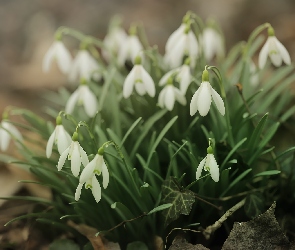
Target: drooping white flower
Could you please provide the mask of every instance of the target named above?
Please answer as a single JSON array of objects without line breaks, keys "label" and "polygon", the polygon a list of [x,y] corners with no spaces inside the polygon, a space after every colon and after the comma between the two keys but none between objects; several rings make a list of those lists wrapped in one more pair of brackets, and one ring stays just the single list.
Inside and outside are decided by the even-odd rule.
[{"label": "drooping white flower", "polygon": [[190,116],[194,115],[198,110],[201,116],[205,116],[208,114],[211,104],[211,100],[212,98],[219,112],[223,115],[225,114],[225,108],[224,103],[222,99],[218,93],[214,90],[209,82],[208,71],[204,70],[202,79],[203,79],[201,85],[192,97],[190,105]]},{"label": "drooping white flower", "polygon": [[168,78],[168,82],[166,85],[161,91],[158,98],[158,105],[162,108],[166,107],[169,111],[172,111],[176,100],[182,105],[184,106],[186,105],[186,101],[185,97],[178,88],[174,87],[171,81],[170,83]]},{"label": "drooping white flower", "polygon": [[55,40],[49,49],[46,53],[43,59],[42,68],[43,72],[47,72],[50,70],[51,64],[55,61],[56,61],[59,68],[62,73],[67,74],[68,74],[71,68],[72,64],[72,57],[69,51],[68,50],[60,40]]},{"label": "drooping white flower", "polygon": [[95,176],[96,175],[102,175],[103,181],[103,188],[106,189],[108,185],[109,181],[109,173],[106,165],[103,158],[103,148],[100,148],[94,158],[83,170],[80,176],[79,183],[79,184],[76,190],[75,196],[75,200],[79,200],[82,188],[84,183],[85,183],[85,188],[91,188],[92,192],[93,195],[97,203],[98,202],[99,202],[101,198],[101,189],[100,185]]},{"label": "drooping white flower", "polygon": [[168,72],[161,78],[159,82],[159,86],[163,86],[167,83],[168,79],[174,75],[177,82],[179,82],[180,93],[181,92],[184,96],[191,82],[192,77],[191,74],[189,64],[190,63],[186,64],[186,63],[180,67],[173,69]]},{"label": "drooping white flower", "polygon": [[201,46],[204,52],[204,55],[207,62],[209,62],[212,60],[215,55],[219,57],[224,55],[224,49],[223,40],[220,34],[214,28],[210,27],[206,27],[204,30],[202,35],[201,36]]},{"label": "drooping white flower", "polygon": [[186,54],[191,59],[190,66],[193,67],[195,66],[195,63],[198,56],[199,49],[198,42],[194,34],[191,30],[189,25],[188,24],[182,34],[177,36],[177,41],[173,42],[173,46],[169,46],[169,50],[166,51],[164,58],[165,63],[171,68],[175,68],[180,66],[181,64],[182,66],[183,58]]},{"label": "drooping white flower", "polygon": [[73,64],[69,74],[69,80],[72,82],[78,81],[82,79],[89,81],[90,81],[92,77],[94,80],[99,81],[101,78],[100,67],[98,63],[91,55],[87,50],[83,49],[79,50],[73,62]]},{"label": "drooping white flower", "polygon": [[141,64],[141,59],[138,55],[135,60],[135,64],[130,72],[127,76],[124,82],[123,89],[123,96],[124,98],[128,98],[131,94],[133,90],[134,86],[138,94],[142,96],[142,95],[147,94],[146,93],[152,97],[156,96],[155,95],[155,86],[154,82],[152,78],[149,74],[143,67]]},{"label": "drooping white flower", "polygon": [[127,35],[126,33],[121,27],[117,26],[116,26],[107,34],[103,41],[104,47],[102,50],[102,54],[104,58],[108,61],[110,61],[110,58],[113,56],[117,55],[120,50],[121,47],[125,44],[127,39]]},{"label": "drooping white flower", "polygon": [[203,168],[205,171],[209,171],[212,178],[215,182],[218,182],[219,180],[219,170],[218,165],[214,157],[212,149],[210,145],[207,150],[207,156],[202,160],[198,166],[196,173],[196,179],[199,179],[201,175]]},{"label": "drooping white flower", "polygon": [[138,37],[134,34],[131,35],[130,34],[120,48],[118,55],[118,64],[121,66],[123,66],[126,61],[129,60],[133,62],[134,63],[136,57],[140,55],[142,56],[143,47]]},{"label": "drooping white flower", "polygon": [[9,143],[11,139],[11,137],[13,137],[17,140],[15,141],[23,141],[23,138],[21,134],[15,126],[8,122],[8,120],[5,120],[5,119],[1,121],[0,128],[0,147],[1,151],[6,151],[9,145]]},{"label": "drooping white flower", "polygon": [[62,124],[62,120],[60,116],[58,116],[56,120],[56,126],[47,143],[46,150],[46,155],[49,159],[52,153],[52,149],[54,144],[57,145],[57,148],[60,155],[68,148],[71,143],[71,137],[68,133],[64,128]]},{"label": "drooping white flower", "polygon": [[179,28],[174,31],[169,37],[166,43],[165,47],[165,51],[167,54],[167,52],[172,50],[175,44],[181,37],[185,30],[186,26],[186,24],[184,23],[182,23]]},{"label": "drooping white flower", "polygon": [[76,104],[79,105],[83,105],[86,113],[89,117],[94,117],[98,109],[98,105],[96,96],[94,94],[89,88],[86,84],[81,84],[74,92],[70,97],[67,102],[65,108],[65,112],[70,114],[72,113],[74,109]]},{"label": "drooping white flower", "polygon": [[270,27],[268,30],[268,35],[269,35],[266,42],[262,48],[259,54],[259,67],[260,69],[264,68],[268,56],[269,56],[272,63],[277,67],[281,66],[282,62],[283,62],[288,65],[292,64],[291,63],[291,59],[289,53],[279,40],[278,40],[274,34],[274,30]]},{"label": "drooping white flower", "polygon": [[84,150],[80,145],[78,141],[78,133],[76,132],[75,131],[72,137],[72,141],[70,145],[60,156],[57,167],[59,172],[61,170],[65,163],[66,158],[71,161],[71,170],[74,176],[76,177],[79,175],[81,163],[82,163],[84,167],[89,163],[89,161],[86,153]]}]

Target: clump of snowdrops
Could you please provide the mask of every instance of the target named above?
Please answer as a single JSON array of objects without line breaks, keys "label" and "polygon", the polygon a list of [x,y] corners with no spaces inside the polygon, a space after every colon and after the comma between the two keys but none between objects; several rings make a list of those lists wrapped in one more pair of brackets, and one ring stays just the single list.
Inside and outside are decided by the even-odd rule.
[{"label": "clump of snowdrops", "polygon": [[[37,212],[16,218],[36,217],[37,221],[49,224],[61,232],[69,231],[76,235],[77,244],[86,244],[86,240],[79,240],[78,233],[69,226],[69,221],[79,224],[85,224],[96,229],[96,235],[118,243],[123,247],[134,242],[152,248],[155,236],[160,237],[165,243],[171,231],[176,228],[195,234],[209,236],[218,228],[206,232],[205,228],[219,219],[222,214],[237,203],[245,219],[259,215],[275,200],[280,200],[280,195],[286,187],[294,189],[294,175],[292,169],[292,145],[276,146],[276,141],[272,139],[283,126],[287,128],[294,117],[295,107],[291,105],[293,97],[289,87],[295,80],[294,68],[288,52],[276,37],[274,29],[267,23],[256,28],[250,35],[248,40],[237,44],[227,52],[224,47],[226,41],[218,24],[212,20],[205,23],[193,13],[189,12],[184,16],[181,25],[168,37],[164,54],[160,53],[157,46],[149,44],[141,25],[132,24],[127,34],[116,18],[111,24],[107,36],[101,40],[66,27],[59,28],[56,32],[54,42],[45,55],[42,68],[49,75],[52,64],[56,63],[62,73],[67,75],[70,84],[62,87],[56,92],[46,92],[47,106],[43,109],[47,115],[46,119],[24,109],[9,108],[4,112],[0,132],[0,144],[2,152],[6,150],[10,139],[14,140],[22,156],[18,159],[2,154],[2,160],[20,165],[35,174],[39,181],[22,181],[48,186],[53,194],[52,201],[33,197],[13,197],[34,201],[39,204]],[[80,47],[75,51],[69,51],[63,41],[64,35],[80,41]],[[26,133],[26,129],[39,136],[40,140],[32,141],[44,150],[36,152],[26,145],[33,140]],[[23,116],[24,123],[12,122],[15,115]],[[232,221],[223,221],[228,227]],[[18,129],[22,127],[23,137]]]}]

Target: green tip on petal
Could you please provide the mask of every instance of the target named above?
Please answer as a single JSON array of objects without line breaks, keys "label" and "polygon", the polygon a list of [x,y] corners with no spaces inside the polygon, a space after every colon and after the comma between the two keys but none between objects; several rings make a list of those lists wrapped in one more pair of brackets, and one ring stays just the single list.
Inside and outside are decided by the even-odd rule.
[{"label": "green tip on petal", "polygon": [[271,25],[268,29],[268,36],[275,36],[275,32],[273,28],[272,27]]},{"label": "green tip on petal", "polygon": [[208,82],[209,80],[209,73],[206,69],[203,71],[202,78],[202,82]]},{"label": "green tip on petal", "polygon": [[55,35],[55,40],[57,41],[61,41],[62,39],[62,32],[57,32]]},{"label": "green tip on petal", "polygon": [[167,85],[173,85],[173,77],[169,77],[167,81]]},{"label": "green tip on petal", "polygon": [[183,18],[182,23],[187,24],[190,20],[191,13],[189,10]]},{"label": "green tip on petal", "polygon": [[141,57],[140,56],[136,56],[135,60],[134,61],[135,66],[136,65],[140,65],[142,61]]},{"label": "green tip on petal", "polygon": [[186,27],[184,31],[185,34],[188,34],[190,31],[191,30],[190,23],[188,23],[187,22]]},{"label": "green tip on petal", "polygon": [[130,36],[135,35],[137,34],[137,29],[135,25],[132,25],[129,29],[129,35],[132,35]]},{"label": "green tip on petal", "polygon": [[191,59],[189,57],[185,59],[184,65],[190,65]]},{"label": "green tip on petal", "polygon": [[207,153],[209,154],[213,154],[213,149],[210,145],[207,149]]},{"label": "green tip on petal", "polygon": [[87,85],[87,80],[85,78],[81,78],[80,81],[80,85]]},{"label": "green tip on petal", "polygon": [[79,136],[77,132],[74,132],[72,137],[72,141],[78,141],[78,138]]},{"label": "green tip on petal", "polygon": [[99,153],[97,154],[102,156],[104,153],[104,149],[105,148],[101,147],[99,148],[97,153]]},{"label": "green tip on petal", "polygon": [[62,125],[62,118],[59,114],[56,118],[56,125]]}]

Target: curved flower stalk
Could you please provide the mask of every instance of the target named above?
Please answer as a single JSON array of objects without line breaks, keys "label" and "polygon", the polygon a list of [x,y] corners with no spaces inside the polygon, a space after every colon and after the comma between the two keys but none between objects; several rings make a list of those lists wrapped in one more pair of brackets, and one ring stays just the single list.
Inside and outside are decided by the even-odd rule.
[{"label": "curved flower stalk", "polygon": [[166,51],[164,58],[165,63],[171,68],[175,68],[181,66],[183,61],[183,57],[186,55],[190,57],[191,61],[190,60],[190,65],[191,67],[195,67],[196,60],[198,57],[199,49],[198,42],[193,32],[191,31],[190,24],[187,24],[186,27],[181,35],[178,35],[175,39],[174,37],[175,40],[172,45],[169,45],[169,50]]},{"label": "curved flower stalk", "polygon": [[100,67],[98,63],[91,55],[86,49],[81,49],[77,54],[73,62],[72,68],[71,69],[69,73],[69,80],[72,82],[78,81],[82,79],[89,81],[90,81],[92,77],[95,81],[99,81],[102,77],[100,73],[99,74]]},{"label": "curved flower stalk", "polygon": [[186,101],[185,97],[179,89],[173,86],[173,79],[171,78],[169,78],[166,84],[166,85],[161,91],[158,98],[158,105],[162,108],[166,107],[169,111],[172,111],[174,107],[175,101],[176,99],[181,105],[185,106],[186,105]]},{"label": "curved flower stalk", "polygon": [[102,54],[104,58],[108,61],[110,61],[111,57],[115,55],[117,55],[121,48],[126,42],[127,38],[127,35],[125,31],[121,27],[117,26],[116,26],[107,34],[103,41],[104,47],[102,50]]},{"label": "curved flower stalk", "polygon": [[259,67],[260,69],[264,68],[268,56],[269,56],[272,63],[274,65],[277,67],[281,66],[282,62],[283,62],[288,65],[292,64],[291,63],[291,59],[289,53],[279,40],[276,37],[274,31],[272,27],[268,27],[268,37],[266,42],[262,48],[259,54]]},{"label": "curved flower stalk", "polygon": [[209,171],[212,178],[215,182],[218,182],[219,180],[219,170],[218,165],[214,157],[213,150],[211,146],[210,145],[207,149],[207,156],[202,160],[198,166],[196,173],[196,179],[199,179],[201,175],[203,168],[205,171]]},{"label": "curved flower stalk", "polygon": [[212,98],[219,112],[223,115],[225,114],[225,108],[224,103],[221,97],[212,87],[209,81],[209,75],[207,70],[205,69],[203,72],[201,85],[192,97],[190,105],[190,115],[193,116],[198,110],[201,116],[205,116],[208,114],[211,104]]},{"label": "curved flower stalk", "polygon": [[131,34],[126,38],[124,43],[123,44],[121,40],[122,45],[118,53],[118,64],[121,66],[123,66],[126,61],[129,60],[133,62],[131,63],[134,63],[137,56],[141,55],[142,56],[143,47],[139,39],[136,34],[136,27],[131,27],[129,33]]},{"label": "curved flower stalk", "polygon": [[57,167],[59,172],[61,170],[65,163],[66,158],[71,161],[71,170],[74,176],[76,177],[79,175],[81,163],[82,163],[84,167],[89,163],[89,161],[86,153],[80,145],[78,141],[78,133],[76,132],[75,131],[72,137],[72,141],[70,145],[60,156]]},{"label": "curved flower stalk", "polygon": [[1,122],[0,127],[0,147],[1,151],[6,151],[8,148],[11,138],[11,136],[15,138],[16,138],[17,141],[23,141],[23,138],[21,134],[15,126],[10,123],[7,119],[3,119]]},{"label": "curved flower stalk", "polygon": [[67,102],[65,108],[65,112],[70,114],[74,111],[75,105],[83,105],[86,113],[89,117],[94,117],[98,109],[98,106],[97,99],[93,92],[90,90],[88,85],[84,82],[83,81],[80,85],[74,92],[70,97]]},{"label": "curved flower stalk", "polygon": [[123,89],[123,97],[126,98],[130,97],[134,87],[138,94],[142,96],[146,94],[146,93],[152,97],[156,96],[155,95],[155,85],[153,79],[143,67],[141,64],[141,57],[137,56],[135,60],[135,64],[134,66],[126,78],[124,82]]},{"label": "curved flower stalk", "polygon": [[68,148],[71,143],[71,137],[68,133],[64,128],[62,124],[62,120],[61,116],[57,116],[56,121],[56,126],[47,143],[46,148],[46,155],[49,159],[52,153],[53,144],[57,145],[57,148],[60,155]]},{"label": "curved flower stalk", "polygon": [[178,83],[179,81],[179,87],[180,91],[184,96],[191,82],[192,77],[191,75],[190,68],[189,63],[190,65],[190,60],[188,57],[185,62],[182,66],[175,69],[171,70],[164,75],[160,80],[159,82],[159,86],[164,86],[167,82],[169,78],[174,76],[175,74],[175,79]]},{"label": "curved flower stalk", "polygon": [[101,187],[95,175],[102,175],[103,179],[103,188],[106,189],[108,185],[109,181],[109,173],[106,165],[103,158],[104,150],[102,146],[98,151],[94,158],[83,170],[80,176],[79,183],[79,184],[76,190],[75,196],[75,200],[78,201],[80,198],[82,188],[84,184],[86,189],[90,188],[95,199],[97,203],[100,201],[101,197]]},{"label": "curved flower stalk", "polygon": [[55,40],[44,56],[42,64],[42,68],[43,72],[49,72],[50,69],[53,62],[54,61],[58,62],[57,63],[58,67],[62,73],[67,74],[69,73],[72,65],[72,57],[69,51],[68,50],[60,40]]},{"label": "curved flower stalk", "polygon": [[220,34],[214,28],[210,27],[206,27],[204,30],[202,35],[200,36],[201,46],[203,50],[206,61],[209,62],[212,60],[215,55],[218,57],[219,57],[223,56],[225,52],[224,49],[223,40]]}]

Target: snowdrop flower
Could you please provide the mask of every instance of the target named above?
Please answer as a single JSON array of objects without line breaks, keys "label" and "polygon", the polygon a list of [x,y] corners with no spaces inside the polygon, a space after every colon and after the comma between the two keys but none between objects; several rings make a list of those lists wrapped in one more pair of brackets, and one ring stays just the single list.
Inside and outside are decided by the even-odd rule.
[{"label": "snowdrop flower", "polygon": [[201,85],[197,91],[196,91],[191,100],[190,107],[190,115],[193,116],[198,110],[201,116],[206,116],[208,113],[210,108],[211,102],[211,96],[219,112],[223,115],[225,114],[225,108],[224,103],[222,99],[218,93],[212,88],[209,82],[209,77],[208,72],[209,71],[205,70],[203,72]]},{"label": "snowdrop flower", "polygon": [[220,34],[215,29],[211,27],[208,27],[204,29],[204,30],[200,40],[201,42],[202,50],[203,48],[205,58],[207,62],[211,61],[215,55],[219,57],[224,55],[224,49],[223,40]]},{"label": "snowdrop flower", "polygon": [[78,133],[76,132],[75,131],[72,137],[72,141],[70,145],[60,156],[57,167],[59,172],[61,170],[65,163],[66,158],[71,161],[71,170],[74,176],[76,177],[79,175],[81,163],[82,163],[84,167],[89,163],[89,161],[86,153],[80,145],[78,141]]},{"label": "snowdrop flower", "polygon": [[76,104],[79,105],[83,105],[86,113],[89,117],[94,117],[98,109],[98,105],[96,96],[94,94],[85,83],[84,81],[83,81],[70,97],[67,102],[65,108],[65,112],[70,114],[72,113],[74,109]]},{"label": "snowdrop flower", "polygon": [[47,143],[46,150],[46,155],[49,159],[52,153],[53,144],[57,145],[57,147],[59,154],[61,154],[68,148],[71,143],[71,137],[68,133],[64,128],[62,124],[62,120],[61,116],[57,116],[56,121],[56,126]]},{"label": "snowdrop flower", "polygon": [[283,62],[288,65],[291,64],[291,61],[289,53],[279,40],[275,37],[274,31],[272,27],[268,27],[268,38],[266,42],[262,48],[259,54],[259,68],[261,69],[265,66],[267,58],[269,55],[271,61],[274,65],[278,67],[281,66],[283,60]]},{"label": "snowdrop flower", "polygon": [[190,60],[188,57],[185,62],[182,66],[175,69],[171,70],[164,75],[160,80],[159,82],[159,86],[164,86],[167,82],[169,78],[175,76],[176,81],[180,83],[179,84],[180,91],[184,96],[191,82],[192,76],[191,76],[189,64],[190,64]]},{"label": "snowdrop flower", "polygon": [[71,70],[69,74],[69,81],[74,82],[81,79],[85,79],[86,81],[90,81],[93,76],[93,80],[99,81],[101,78],[101,74],[97,71],[99,71],[100,67],[98,63],[91,55],[86,49],[81,49],[77,54],[73,62],[73,64]]},{"label": "snowdrop flower", "polygon": [[78,187],[77,187],[75,195],[75,200],[78,201],[80,197],[82,188],[84,183],[85,183],[85,188],[91,188],[92,192],[93,195],[97,203],[100,201],[101,197],[101,187],[98,181],[95,176],[95,175],[99,175],[98,176],[102,174],[103,182],[103,188],[106,189],[108,185],[109,181],[109,173],[106,165],[103,158],[103,156],[104,150],[102,146],[98,151],[98,152],[94,158],[83,170],[80,176],[79,183]]},{"label": "snowdrop flower", "polygon": [[200,163],[197,169],[196,174],[196,179],[199,179],[201,175],[203,168],[205,171],[209,171],[212,178],[215,182],[218,182],[219,180],[219,170],[218,165],[215,159],[213,154],[213,150],[211,146],[210,145],[207,149],[207,155]]},{"label": "snowdrop flower", "polygon": [[43,60],[42,67],[43,72],[47,72],[50,70],[51,64],[55,61],[56,61],[59,68],[62,73],[67,74],[68,74],[71,68],[72,64],[72,57],[69,51],[68,50],[60,40],[55,40],[49,49],[46,53]]},{"label": "snowdrop flower", "polygon": [[158,99],[158,105],[162,108],[166,107],[169,111],[172,111],[174,106],[175,100],[176,100],[181,104],[184,106],[186,105],[186,101],[185,97],[181,92],[180,90],[173,86],[173,79],[171,78],[169,78],[165,86],[160,93]]},{"label": "snowdrop flower", "polygon": [[199,49],[198,48],[198,43],[194,33],[191,31],[189,23],[181,34],[181,35],[177,36],[177,41],[174,42],[166,53],[164,57],[165,62],[169,67],[174,68],[178,67],[182,65],[183,57],[186,55],[190,57],[191,61],[190,66],[193,67],[195,66],[195,62],[198,56]]},{"label": "snowdrop flower", "polygon": [[142,95],[147,94],[146,93],[152,97],[156,96],[155,95],[155,87],[153,79],[151,77],[141,64],[141,57],[137,56],[135,60],[135,64],[134,66],[126,78],[124,82],[123,89],[123,96],[124,98],[128,98],[131,94],[133,90],[133,86],[134,87],[138,94],[142,96]]},{"label": "snowdrop flower", "polygon": [[112,29],[109,34],[107,34],[103,41],[105,48],[102,49],[102,54],[104,58],[108,61],[110,61],[111,57],[118,54],[118,51],[119,53],[121,47],[125,44],[127,39],[127,35],[125,31],[120,27],[117,26]]},{"label": "snowdrop flower", "polygon": [[[136,34],[136,27],[131,27],[129,32],[130,34],[126,39],[120,48],[118,55],[118,64],[121,66],[123,66],[126,61],[129,60],[133,62],[134,63],[135,58],[143,53],[140,53],[143,51],[143,47],[139,39]],[[123,42],[122,40],[121,43]]]},{"label": "snowdrop flower", "polygon": [[1,151],[6,151],[8,148],[11,137],[11,136],[15,138],[18,141],[23,141],[23,138],[21,134],[15,126],[8,122],[8,120],[4,118],[1,122],[0,127],[0,147]]}]

